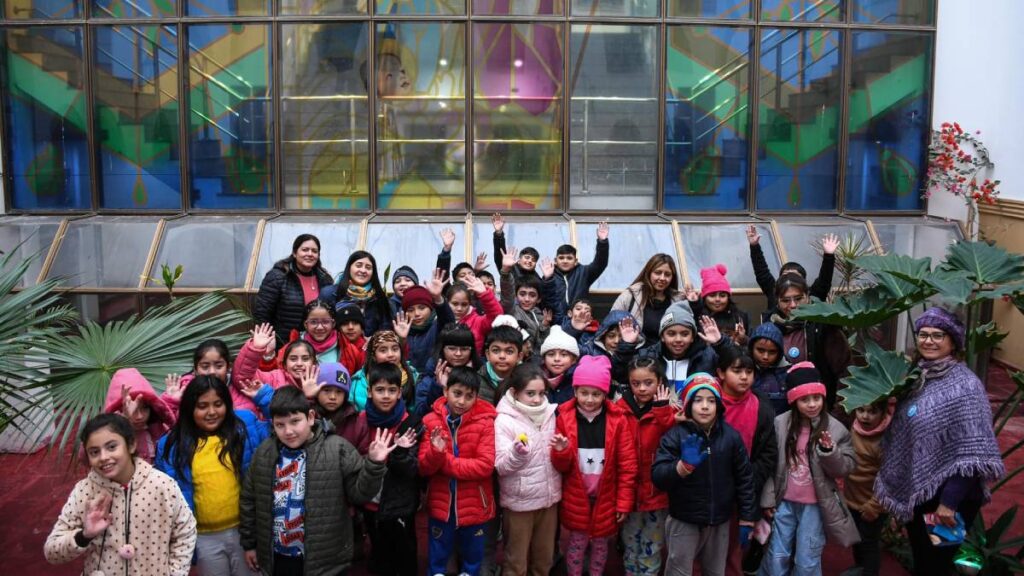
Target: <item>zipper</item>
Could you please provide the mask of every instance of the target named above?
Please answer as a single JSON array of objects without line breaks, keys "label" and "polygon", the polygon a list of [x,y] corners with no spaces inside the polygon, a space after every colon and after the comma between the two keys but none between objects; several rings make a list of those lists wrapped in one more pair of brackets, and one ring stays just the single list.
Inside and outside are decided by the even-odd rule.
[{"label": "zipper", "polygon": [[840,509],[843,513],[844,518],[849,518],[849,513],[841,498],[836,489],[833,489],[833,494]]},{"label": "zipper", "polygon": [[[707,457],[706,465],[708,466],[709,492],[709,512],[713,511],[714,503],[714,478],[712,462],[711,440],[710,433],[704,432],[707,443],[705,450]],[[709,513],[709,526],[713,526],[710,522],[712,519]]]},{"label": "zipper", "polygon": [[486,510],[489,508],[485,493],[485,492],[482,486],[478,486],[478,488],[484,510]]}]

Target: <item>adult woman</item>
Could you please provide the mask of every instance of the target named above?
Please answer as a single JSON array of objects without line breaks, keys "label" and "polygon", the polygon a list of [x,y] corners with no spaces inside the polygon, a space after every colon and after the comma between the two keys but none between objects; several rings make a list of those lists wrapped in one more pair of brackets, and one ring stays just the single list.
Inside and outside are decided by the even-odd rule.
[{"label": "adult woman", "polygon": [[931,308],[915,322],[917,358],[921,374],[909,394],[899,402],[882,443],[883,459],[874,487],[877,499],[898,521],[907,522],[915,575],[944,575],[954,573],[953,562],[958,546],[932,546],[923,516],[934,513],[939,523],[951,527],[957,525],[957,513],[967,528],[971,527],[980,508],[988,496],[985,483],[998,479],[1006,472],[991,423],[992,415],[985,388],[978,378],[956,355],[964,350],[965,328],[954,315],[942,308]]},{"label": "adult woman", "polygon": [[336,283],[321,290],[321,298],[335,306],[336,310],[346,303],[356,304],[364,314],[364,336],[368,338],[378,330],[393,329],[391,310],[387,295],[379,280],[377,263],[371,253],[359,249],[350,255],[343,272]]},{"label": "adult woman", "polygon": [[628,311],[640,323],[646,343],[652,344],[658,341],[660,336],[659,331],[661,318],[672,303],[683,300],[685,296],[679,289],[679,276],[674,260],[670,255],[659,253],[651,257],[629,287],[619,295],[610,309],[614,310]]},{"label": "adult woman", "polygon": [[784,274],[778,280],[775,287],[777,312],[771,315],[771,320],[783,333],[783,353],[787,361],[791,364],[809,360],[818,368],[827,390],[826,403],[830,411],[835,402],[839,379],[846,376],[851,360],[851,352],[845,336],[839,327],[792,319],[792,312],[801,305],[810,302],[806,280],[795,274]]},{"label": "adult woman", "polygon": [[316,236],[309,234],[300,234],[293,242],[291,255],[275,263],[262,280],[256,299],[253,313],[255,324],[271,323],[275,329],[278,345],[284,343],[293,329],[301,330],[304,311],[307,304],[317,299],[322,289],[331,285],[333,281],[331,275],[322,267],[320,257],[320,241]]}]

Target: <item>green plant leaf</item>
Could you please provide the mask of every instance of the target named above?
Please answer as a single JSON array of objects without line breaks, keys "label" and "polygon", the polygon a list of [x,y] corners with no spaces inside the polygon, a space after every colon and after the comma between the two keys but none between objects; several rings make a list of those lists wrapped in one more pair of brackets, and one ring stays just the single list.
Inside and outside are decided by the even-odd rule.
[{"label": "green plant leaf", "polygon": [[838,391],[844,409],[850,414],[856,408],[868,405],[883,398],[894,395],[907,385],[908,379],[914,374],[909,359],[902,353],[884,350],[874,342],[868,339],[865,343],[865,353],[866,367],[850,366],[850,375],[842,379],[845,388]]},{"label": "green plant leaf", "polygon": [[966,272],[976,283],[984,285],[1014,283],[1024,281],[1024,255],[1010,253],[1001,247],[978,241],[959,241],[954,243],[948,248],[946,258],[941,267],[946,270],[958,270]]},{"label": "green plant leaf", "polygon": [[879,283],[893,298],[900,299],[911,297],[920,292],[925,285],[924,279],[931,273],[931,258],[924,258],[916,259],[906,255],[889,253],[885,255],[867,255],[857,259],[856,263],[864,269],[873,274]]},{"label": "green plant leaf", "polygon": [[938,269],[923,278],[924,282],[936,292],[939,298],[948,303],[954,305],[966,304],[970,299],[972,293],[977,287],[976,283],[972,281],[968,273],[960,270],[948,270]]},{"label": "green plant leaf", "polygon": [[990,543],[994,543],[998,542],[1007,528],[1012,524],[1017,512],[1017,507],[1013,506],[1004,511],[1003,513],[986,532],[986,540]]},{"label": "green plant leaf", "polygon": [[840,295],[833,303],[819,302],[803,305],[793,311],[793,318],[803,320],[841,326],[856,329],[872,327],[912,307],[917,301],[912,299],[895,299],[885,290],[876,286],[860,291]]},{"label": "green plant leaf", "polygon": [[978,326],[972,329],[968,336],[970,340],[971,349],[975,354],[979,354],[994,347],[1007,337],[1009,333],[999,332],[998,327],[995,322],[991,322]]}]

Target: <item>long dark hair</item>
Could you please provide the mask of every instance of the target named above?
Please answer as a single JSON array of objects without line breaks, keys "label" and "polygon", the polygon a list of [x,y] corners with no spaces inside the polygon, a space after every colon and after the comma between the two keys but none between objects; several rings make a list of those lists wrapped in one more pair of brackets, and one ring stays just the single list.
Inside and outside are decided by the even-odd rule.
[{"label": "long dark hair", "polygon": [[[222,465],[232,468],[237,479],[241,480],[244,448],[247,434],[233,411],[233,403],[227,386],[221,379],[208,375],[202,375],[195,378],[186,388],[182,395],[177,422],[167,434],[167,440],[161,457],[170,462],[179,477],[185,477],[185,471],[191,469],[192,463],[199,440],[207,435],[196,426],[194,414],[199,398],[206,393],[213,390],[225,405],[225,417],[216,434],[221,440],[221,447],[218,458]],[[173,460],[171,460],[172,450],[177,447]]]},{"label": "long dark hair", "polygon": [[674,260],[670,255],[663,253],[658,253],[651,257],[631,284],[641,284],[641,295],[640,304],[641,308],[650,303],[653,299],[655,294],[655,290],[650,281],[650,276],[653,271],[660,266],[667,264],[672,272],[673,277],[666,291],[666,298],[671,300],[672,294],[679,291],[680,281],[679,273]]},{"label": "long dark hair", "polygon": [[[803,425],[804,416],[798,410],[795,403],[793,403],[790,412],[790,421],[786,436],[785,451],[787,467],[791,467],[798,461],[797,448],[797,444],[801,429]],[[810,457],[814,447],[823,433],[828,430],[830,419],[828,412],[823,407],[816,425],[812,423],[807,445],[806,454]]]},{"label": "long dark hair", "polygon": [[477,371],[483,365],[481,360],[476,351],[475,337],[473,333],[466,325],[456,323],[442,327],[440,332],[437,337],[435,353],[436,363],[445,360],[443,351],[445,346],[467,347],[470,348],[469,361],[466,365]]},{"label": "long dark hair", "polygon": [[318,250],[318,259],[312,270],[317,276],[325,276],[328,282],[333,282],[332,277],[322,265],[322,259],[319,255],[321,248],[321,244],[318,238],[312,234],[305,233],[299,235],[294,239],[291,252],[288,257],[281,260],[276,264],[283,267],[288,270],[297,270],[295,263],[295,253],[303,243],[311,240],[315,243]]},{"label": "long dark hair", "polygon": [[209,339],[200,343],[193,352],[193,371],[196,371],[198,363],[208,351],[212,349],[218,352],[225,362],[230,370],[231,362],[231,358],[229,350],[226,344],[221,339]]},{"label": "long dark hair", "polygon": [[391,311],[386,292],[380,281],[379,275],[380,271],[376,260],[372,254],[363,250],[356,250],[350,254],[343,270],[338,279],[337,286],[336,298],[339,303],[346,299],[348,289],[351,283],[350,270],[354,262],[364,258],[369,260],[373,268],[370,283],[375,293],[374,299],[365,303],[366,307],[371,307],[375,308],[381,320],[391,319]]},{"label": "long dark hair", "polygon": [[789,290],[794,288],[798,290],[806,297],[809,291],[806,279],[794,273],[787,273],[780,276],[775,286],[775,299],[774,304],[781,312],[781,308],[777,305],[779,300]]}]

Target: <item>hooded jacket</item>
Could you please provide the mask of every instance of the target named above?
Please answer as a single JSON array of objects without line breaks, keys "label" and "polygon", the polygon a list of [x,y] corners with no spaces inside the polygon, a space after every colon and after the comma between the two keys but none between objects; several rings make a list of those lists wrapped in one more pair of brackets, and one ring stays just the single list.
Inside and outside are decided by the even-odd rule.
[{"label": "hooded jacket", "polygon": [[151,464],[154,460],[156,453],[156,444],[175,424],[177,411],[171,408],[162,398],[158,396],[152,386],[136,368],[125,368],[115,372],[109,385],[104,407],[104,413],[121,413],[123,406],[122,388],[127,386],[130,397],[141,400],[151,409],[150,418],[144,431],[136,430],[136,443],[137,455]]},{"label": "hooded jacket", "polygon": [[454,316],[447,302],[435,306],[435,313],[425,326],[411,326],[406,342],[408,349],[407,360],[418,372],[422,372],[435,353],[436,338],[443,328],[455,322]]},{"label": "hooded jacket", "polygon": [[[306,303],[304,293],[298,277],[300,273],[294,263],[294,258],[290,257],[276,263],[266,274],[259,287],[253,309],[253,317],[256,324],[268,323],[272,324],[276,332],[278,344],[284,344],[292,329],[301,330]],[[332,277],[321,269],[317,268],[309,273],[315,276],[320,290],[332,284]]]},{"label": "hooded jacket", "polygon": [[634,511],[644,512],[664,509],[669,506],[668,495],[654,485],[652,478],[652,470],[658,448],[662,437],[675,424],[674,411],[668,402],[657,403],[653,402],[644,410],[640,409],[630,388],[627,386],[622,389],[622,396],[616,403],[623,411],[626,416],[632,441],[636,447],[638,464],[636,505]]},{"label": "hooded jacket", "polygon": [[785,359],[783,336],[781,331],[774,323],[766,322],[759,325],[751,334],[747,346],[752,358],[755,344],[758,340],[768,340],[776,346],[779,353],[776,365],[768,368],[763,368],[755,364],[755,380],[753,389],[764,397],[772,406],[776,415],[789,411],[789,405],[785,394],[786,388],[785,379],[790,363]]},{"label": "hooded jacket", "polygon": [[[671,369],[666,369],[666,383],[670,389],[679,390],[683,382],[689,375],[700,372],[714,373],[718,358],[718,351],[732,344],[728,337],[723,336],[718,343],[712,346],[707,345],[698,335],[694,334],[694,339],[685,352],[682,359],[688,360],[688,364],[684,374],[681,370],[674,373]],[[629,362],[637,355],[643,358],[653,358],[661,362],[663,367],[667,367],[668,359],[663,344],[660,340],[652,345],[639,349],[639,341],[632,344],[620,341],[616,351],[612,358],[613,366],[613,374],[622,374],[627,371]]]},{"label": "hooded jacket", "polygon": [[[130,573],[134,576],[185,576],[189,574],[196,538],[196,522],[188,504],[174,481],[139,458],[135,458],[135,470],[126,488],[92,470],[73,489],[44,545],[45,557],[50,564],[63,564],[85,555],[83,574],[90,575],[96,572],[113,575]],[[94,538],[84,547],[79,547],[74,536],[84,527],[84,517],[91,502],[104,493],[113,496],[110,512],[113,521],[104,534]],[[122,558],[117,551],[125,544],[126,531],[130,542],[135,548],[135,557],[130,561]]]},{"label": "hooded jacket", "polygon": [[260,359],[265,351],[255,349],[250,338],[241,348],[235,359],[231,373],[231,384],[230,389],[233,405],[235,409],[249,410],[257,414],[262,413],[252,400],[241,393],[241,383],[250,379],[254,379],[275,389],[290,385],[301,389],[301,385],[294,380],[282,367],[269,371],[263,371],[258,369]]},{"label": "hooded jacket", "polygon": [[[630,313],[638,323],[642,324],[644,316],[644,309],[647,303],[643,303],[643,283],[634,283],[628,287],[616,298],[611,307],[611,311],[624,311]],[[684,292],[672,290],[669,295],[669,304],[685,300]]]},{"label": "hooded jacket", "polygon": [[522,328],[528,332],[530,340],[538,346],[547,336],[551,327],[544,324],[544,314],[538,305],[528,311],[523,309],[516,300],[516,291],[518,284],[512,273],[500,272],[500,302],[505,313],[513,316]]},{"label": "hooded jacket", "polygon": [[[552,464],[549,443],[556,430],[557,406],[548,402],[543,423],[539,428],[525,415],[514,407],[509,400],[511,389],[498,403],[495,424],[495,468],[498,474],[502,507],[517,512],[527,512],[545,509],[560,502],[562,493],[562,477]],[[525,435],[529,452],[521,455],[515,448],[521,435]]]},{"label": "hooded jacket", "polygon": [[543,280],[543,285],[550,289],[545,291],[545,304],[553,310],[554,322],[559,325],[566,316],[567,311],[575,299],[589,297],[589,291],[591,286],[600,276],[608,265],[609,249],[609,241],[605,239],[596,241],[595,255],[594,260],[588,264],[579,263],[569,272],[565,273],[556,268],[552,276]]}]

